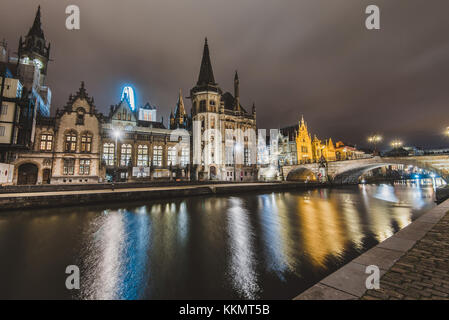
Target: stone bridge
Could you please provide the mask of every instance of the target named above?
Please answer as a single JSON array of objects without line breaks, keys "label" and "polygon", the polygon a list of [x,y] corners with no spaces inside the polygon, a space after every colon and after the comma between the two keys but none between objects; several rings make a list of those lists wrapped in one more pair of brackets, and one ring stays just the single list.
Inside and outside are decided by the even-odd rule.
[{"label": "stone bridge", "polygon": [[[327,174],[331,182],[335,184],[353,184],[357,183],[361,175],[371,170],[390,165],[411,165],[435,173],[449,183],[449,155],[437,155],[435,156],[392,157],[376,157],[364,159],[340,161],[328,162]],[[319,171],[319,163],[306,164],[289,166],[282,167],[284,180],[293,181],[313,180],[317,178]]]}]

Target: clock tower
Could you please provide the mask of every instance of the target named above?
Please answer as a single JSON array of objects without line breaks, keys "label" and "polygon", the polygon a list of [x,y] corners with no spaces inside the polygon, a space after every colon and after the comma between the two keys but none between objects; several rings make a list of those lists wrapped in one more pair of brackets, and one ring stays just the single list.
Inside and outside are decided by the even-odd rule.
[{"label": "clock tower", "polygon": [[25,64],[30,64],[34,63],[40,71],[40,85],[43,86],[45,82],[45,78],[47,74],[47,70],[48,64],[50,57],[50,42],[47,46],[46,40],[41,26],[41,16],[40,5],[37,10],[33,25],[30,29],[24,40],[20,36],[18,52],[19,58],[20,63]]}]

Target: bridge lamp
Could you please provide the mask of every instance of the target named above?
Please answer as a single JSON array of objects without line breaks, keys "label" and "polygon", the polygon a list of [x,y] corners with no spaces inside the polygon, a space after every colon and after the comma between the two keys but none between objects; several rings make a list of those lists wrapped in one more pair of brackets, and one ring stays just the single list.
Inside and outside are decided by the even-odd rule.
[{"label": "bridge lamp", "polygon": [[395,140],[391,142],[391,145],[394,149],[402,147],[403,144],[402,141],[398,140]]},{"label": "bridge lamp", "polygon": [[368,142],[373,144],[374,146],[373,154],[375,155],[376,153],[376,146],[378,142],[382,141],[382,137],[380,135],[374,134],[376,135],[371,135],[373,136],[368,137]]},{"label": "bridge lamp", "polygon": [[368,141],[372,143],[376,143],[381,141],[382,139],[383,138],[379,135],[374,135],[369,137],[368,136]]}]

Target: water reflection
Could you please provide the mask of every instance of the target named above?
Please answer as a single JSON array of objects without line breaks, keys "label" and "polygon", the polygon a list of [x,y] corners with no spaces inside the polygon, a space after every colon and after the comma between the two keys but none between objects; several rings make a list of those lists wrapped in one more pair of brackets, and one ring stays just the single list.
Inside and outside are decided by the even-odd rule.
[{"label": "water reflection", "polygon": [[255,262],[252,240],[253,242],[253,236],[252,229],[249,223],[248,214],[242,203],[242,199],[232,197],[229,201],[230,205],[227,213],[229,226],[229,234],[231,258],[230,270],[229,274],[235,290],[246,299],[253,299],[257,298],[257,292],[259,289],[257,283],[257,274],[255,268],[256,260]]},{"label": "water reflection", "polygon": [[303,238],[305,252],[312,260],[314,264],[321,267],[325,266],[326,258],[330,255],[339,257],[344,250],[345,238],[343,229],[335,206],[330,201],[325,198],[312,199],[308,196],[297,198],[297,210],[301,224],[301,231]]},{"label": "water reflection", "polygon": [[[0,298],[46,298],[119,299],[236,299],[241,298],[290,299],[361,253],[404,227],[433,206],[434,186],[409,182],[404,184],[364,185],[354,187],[262,194],[249,193],[231,197],[198,197],[122,205],[95,206],[37,211],[0,215],[0,257],[9,257],[0,266],[1,283]],[[64,269],[69,264],[78,264],[81,269],[81,292],[76,296],[64,289]],[[39,272],[39,278],[25,265],[33,265]]]},{"label": "water reflection", "polygon": [[87,237],[86,250],[84,263],[87,281],[83,281],[81,297],[85,299],[138,299],[142,295],[148,275],[147,264],[148,260],[147,251],[150,243],[149,239],[150,233],[149,217],[145,205],[132,212],[125,210],[105,210],[93,221]]}]

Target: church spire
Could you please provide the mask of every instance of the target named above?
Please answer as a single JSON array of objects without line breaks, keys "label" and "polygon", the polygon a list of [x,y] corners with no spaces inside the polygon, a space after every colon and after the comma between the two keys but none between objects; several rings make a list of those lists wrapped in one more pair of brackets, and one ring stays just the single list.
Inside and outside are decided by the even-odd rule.
[{"label": "church spire", "polygon": [[39,5],[37,10],[35,18],[33,24],[28,33],[28,36],[35,36],[42,39],[45,39],[43,31],[41,25],[41,16],[40,5]]},{"label": "church spire", "polygon": [[216,85],[213,73],[210,57],[209,49],[207,39],[206,37],[203,51],[203,55],[201,64],[200,71],[197,84],[198,86],[203,85]]},{"label": "church spire", "polygon": [[234,86],[235,104],[234,109],[235,111],[239,111],[241,110],[240,105],[239,85],[239,79],[237,69],[235,72],[234,82]]},{"label": "church spire", "polygon": [[179,95],[177,104],[175,112],[175,118],[179,118],[185,116],[186,114],[186,113],[183,100],[182,97],[182,91],[180,88],[179,93]]}]

